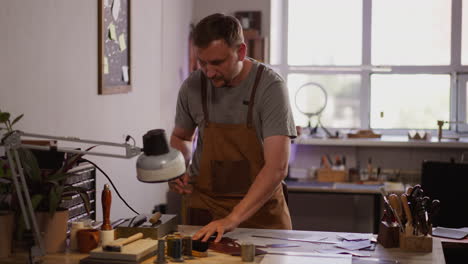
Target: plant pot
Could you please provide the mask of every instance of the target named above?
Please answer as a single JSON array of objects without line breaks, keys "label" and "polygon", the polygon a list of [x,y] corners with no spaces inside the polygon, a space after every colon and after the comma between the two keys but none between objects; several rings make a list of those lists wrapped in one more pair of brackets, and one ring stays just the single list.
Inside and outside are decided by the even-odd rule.
[{"label": "plant pot", "polygon": [[69,216],[68,210],[61,211],[56,211],[52,218],[48,212],[36,212],[36,218],[38,223],[39,229],[41,233],[45,247],[46,253],[57,253],[64,252],[66,247],[67,223]]},{"label": "plant pot", "polygon": [[7,212],[0,212],[0,258],[5,258],[9,257],[12,251],[12,238],[14,226],[14,217],[13,213]]}]

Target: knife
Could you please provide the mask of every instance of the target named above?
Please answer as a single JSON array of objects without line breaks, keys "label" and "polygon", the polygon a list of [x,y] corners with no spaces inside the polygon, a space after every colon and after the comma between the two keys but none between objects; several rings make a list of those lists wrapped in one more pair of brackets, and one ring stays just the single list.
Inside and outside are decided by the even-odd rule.
[{"label": "knife", "polygon": [[427,212],[425,206],[425,204],[429,202],[429,197],[417,197],[416,199],[415,210],[417,221],[418,230],[420,230],[423,235],[427,235],[429,233],[428,218]]},{"label": "knife", "polygon": [[[404,231],[403,227],[404,228],[399,217],[392,206],[391,205],[385,194],[386,194],[385,190],[382,186],[380,189],[384,202],[384,204],[390,217],[390,224],[393,220],[393,218],[396,219],[397,222],[400,228],[401,233],[402,232]],[[389,222],[388,220],[387,218],[387,222]]]},{"label": "knife", "polygon": [[404,232],[405,228],[404,224],[403,223],[403,211],[401,202],[399,196],[395,194],[390,194],[388,198],[389,202],[395,213],[395,217],[401,228],[401,231]]},{"label": "knife", "polygon": [[438,214],[440,210],[440,200],[434,199],[436,200],[433,200],[430,208],[429,217],[429,222],[431,226],[432,226],[434,219]]},{"label": "knife", "polygon": [[[408,230],[412,230],[414,229],[413,224],[412,213],[409,206],[406,194],[402,194],[401,197],[402,206],[406,216],[408,226]],[[412,234],[413,232],[411,231],[410,232],[406,232]]]}]

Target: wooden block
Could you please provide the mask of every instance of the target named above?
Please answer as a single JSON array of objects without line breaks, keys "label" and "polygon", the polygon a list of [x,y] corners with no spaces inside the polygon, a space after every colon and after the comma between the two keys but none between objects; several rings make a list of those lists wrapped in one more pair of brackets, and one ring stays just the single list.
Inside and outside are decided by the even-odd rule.
[{"label": "wooden block", "polygon": [[335,170],[324,168],[317,170],[317,181],[320,182],[347,182],[348,180],[348,176],[346,171],[342,170]]},{"label": "wooden block", "polygon": [[[155,252],[157,248],[157,240],[149,239],[141,239],[124,246],[122,246],[121,252],[116,252],[104,251],[101,246],[95,249],[90,252],[90,257],[93,259],[118,260],[125,261],[138,261],[142,259]],[[116,240],[117,242],[125,238],[121,238]]]},{"label": "wooden block", "polygon": [[394,248],[399,247],[400,239],[399,234],[400,236],[400,230],[399,226],[395,225],[396,226],[389,226],[386,221],[382,221],[379,227],[379,231],[377,240],[383,247],[388,248]]},{"label": "wooden block", "polygon": [[358,130],[357,132],[353,133],[348,133],[347,136],[349,138],[381,138],[381,134],[377,134],[375,133],[371,130]]},{"label": "wooden block", "polygon": [[416,252],[432,252],[432,244],[433,246],[432,236],[429,235],[425,236],[415,236],[410,234],[400,233],[400,248],[405,251]]}]

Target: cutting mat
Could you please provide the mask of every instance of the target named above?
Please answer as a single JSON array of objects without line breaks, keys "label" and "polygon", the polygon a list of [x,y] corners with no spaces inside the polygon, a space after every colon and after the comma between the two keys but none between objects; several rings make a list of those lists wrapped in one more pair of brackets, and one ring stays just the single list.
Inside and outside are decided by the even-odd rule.
[{"label": "cutting mat", "polygon": [[[141,260],[151,254],[156,252],[157,246],[157,240],[149,239],[141,239],[127,245],[123,246],[121,252],[116,252],[104,251],[101,246],[95,249],[90,252],[90,258],[95,259],[117,260],[128,261],[133,261],[137,262]],[[121,238],[116,240],[117,242],[125,239]]]}]

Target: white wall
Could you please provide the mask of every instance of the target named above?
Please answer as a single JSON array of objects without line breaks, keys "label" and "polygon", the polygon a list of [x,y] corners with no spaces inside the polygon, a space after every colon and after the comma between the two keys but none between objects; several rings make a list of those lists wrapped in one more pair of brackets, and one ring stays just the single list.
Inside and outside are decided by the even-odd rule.
[{"label": "white wall", "polygon": [[261,27],[263,36],[269,36],[270,30],[270,0],[238,0],[234,1],[230,0],[194,0],[193,9],[193,18],[192,22],[196,23],[204,17],[214,13],[224,13],[228,15],[234,15],[235,12],[240,11],[262,11],[262,20]]},{"label": "white wall", "polygon": [[[76,136],[81,138],[117,142],[123,142],[123,134],[131,134],[136,140],[138,145],[142,145],[141,136],[148,130],[154,128],[165,128],[167,135],[171,132],[177,92],[185,73],[186,67],[188,26],[191,20],[192,2],[184,0],[144,0],[132,1],[132,63],[133,85],[131,93],[114,95],[97,95],[97,55],[97,31],[98,27],[97,0],[78,0],[0,0],[0,110],[11,112],[15,116],[21,113],[26,114],[16,128],[30,132],[68,136]],[[110,175],[117,187],[128,203],[141,213],[150,213],[155,204],[166,202],[167,184],[144,184],[136,181],[134,165],[135,160],[121,160],[88,156]],[[115,219],[132,215],[114,192],[110,218]],[[99,194],[107,180],[99,173],[97,183]],[[98,205],[98,218],[101,218],[101,209]],[[97,200],[100,206],[100,194]]]}]

